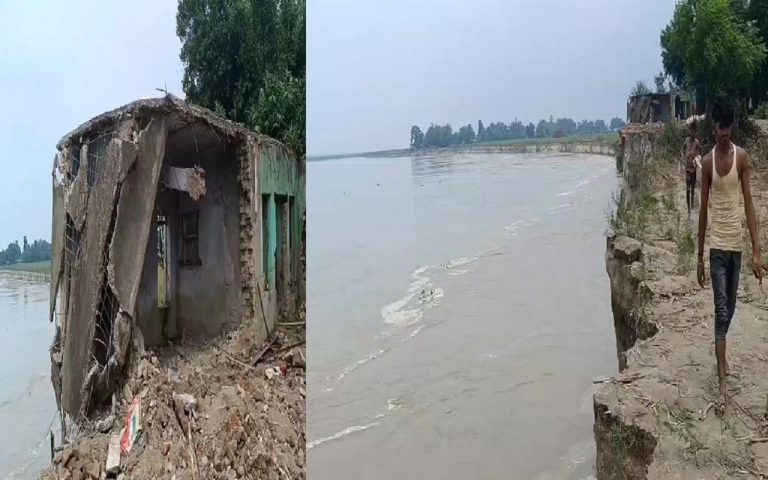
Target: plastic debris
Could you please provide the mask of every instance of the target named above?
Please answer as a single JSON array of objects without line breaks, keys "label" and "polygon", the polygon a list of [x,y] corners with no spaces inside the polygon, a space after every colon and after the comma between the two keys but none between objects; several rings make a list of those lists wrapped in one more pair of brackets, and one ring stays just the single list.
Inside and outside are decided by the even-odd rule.
[{"label": "plastic debris", "polygon": [[121,449],[123,453],[129,453],[131,450],[141,431],[141,396],[135,396],[126,416],[125,424],[120,442]]}]

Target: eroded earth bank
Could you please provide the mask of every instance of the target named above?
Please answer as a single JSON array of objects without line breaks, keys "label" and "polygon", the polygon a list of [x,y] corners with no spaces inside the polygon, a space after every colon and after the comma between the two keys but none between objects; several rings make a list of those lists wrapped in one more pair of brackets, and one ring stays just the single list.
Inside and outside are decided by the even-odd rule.
[{"label": "eroded earth bank", "polygon": [[[751,255],[744,255],[736,312],[728,337],[728,360],[733,373],[727,381],[731,404],[722,417],[716,414],[713,404],[717,397],[717,379],[714,352],[713,302],[711,287],[699,288],[695,277],[698,203],[689,221],[684,196],[685,188],[670,151],[671,126],[627,126],[622,157],[624,186],[611,220],[611,232],[607,240],[606,264],[610,281],[620,374],[615,379],[595,380],[603,383],[594,398],[594,431],[597,449],[596,470],[597,479],[639,479],[764,478],[768,473],[768,296],[751,275]],[[760,222],[768,217],[768,185],[765,132],[754,134],[744,142],[754,165],[752,186],[763,252],[768,244],[768,228]],[[744,230],[744,252],[751,252],[748,233]],[[709,274],[707,253],[704,260]]]}]

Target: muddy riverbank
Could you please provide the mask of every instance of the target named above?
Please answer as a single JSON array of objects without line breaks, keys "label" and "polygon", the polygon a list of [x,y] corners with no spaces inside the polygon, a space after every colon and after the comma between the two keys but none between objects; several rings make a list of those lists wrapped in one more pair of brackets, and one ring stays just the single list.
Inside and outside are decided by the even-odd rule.
[{"label": "muddy riverbank", "polygon": [[[728,385],[731,407],[720,417],[712,407],[717,397],[717,378],[714,355],[712,290],[699,288],[694,277],[698,208],[688,220],[682,178],[674,164],[663,159],[659,131],[639,128],[628,133],[624,167],[624,196],[613,218],[614,234],[607,239],[606,266],[611,282],[611,295],[620,375],[602,380],[600,389],[594,397],[595,435],[597,450],[596,470],[598,479],[640,479],[761,478],[768,473],[768,379],[768,297],[750,274],[750,255],[744,257],[736,313],[729,333],[728,360],[733,372]],[[765,144],[750,143],[748,150],[755,164],[752,185],[763,251],[768,241],[768,179],[765,162]],[[751,245],[744,229],[744,252],[751,252]]]}]

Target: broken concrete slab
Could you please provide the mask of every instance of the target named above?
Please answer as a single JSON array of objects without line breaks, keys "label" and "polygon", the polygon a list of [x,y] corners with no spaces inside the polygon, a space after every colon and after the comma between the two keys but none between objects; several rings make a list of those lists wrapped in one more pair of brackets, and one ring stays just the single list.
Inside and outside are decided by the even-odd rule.
[{"label": "broken concrete slab", "polygon": [[50,315],[49,320],[53,321],[56,308],[59,287],[59,283],[64,267],[64,250],[66,223],[66,219],[64,197],[64,187],[60,183],[58,186],[54,180],[53,186],[52,219],[52,243],[51,250],[52,254],[51,267]]},{"label": "broken concrete slab", "polygon": [[152,120],[138,138],[138,156],[135,166],[126,176],[122,186],[120,201],[117,207],[114,235],[109,248],[111,262],[116,272],[120,272],[114,279],[115,293],[121,306],[132,318],[135,314],[136,301],[149,237],[149,232],[154,219],[153,213],[164,155],[167,136],[167,125],[164,117]]},{"label": "broken concrete slab", "polygon": [[114,475],[118,473],[120,469],[121,449],[120,441],[121,439],[121,434],[113,434],[110,438],[106,460],[105,471],[108,475]]},{"label": "broken concrete slab", "polygon": [[[66,211],[72,219],[77,230],[81,232],[86,216],[89,197],[87,187],[87,170],[81,166],[78,169],[67,192],[65,197],[66,203]],[[84,155],[87,159],[88,144],[82,146],[79,155],[82,159]],[[74,155],[70,151],[69,156]],[[70,158],[70,162],[74,161]]]},{"label": "broken concrete slab", "polygon": [[[73,265],[72,286],[67,317],[79,319],[67,325],[64,337],[64,358],[62,368],[62,406],[65,412],[76,417],[83,406],[84,380],[89,364],[93,360],[94,340],[96,333],[96,318],[101,298],[102,282],[106,260],[104,256],[113,214],[119,194],[119,187],[117,173],[120,167],[120,160],[116,150],[110,149],[100,175],[99,187],[93,191],[93,201],[88,203],[87,220],[84,233],[81,238],[87,248],[82,249],[77,262]],[[78,175],[78,181],[86,176]]]}]

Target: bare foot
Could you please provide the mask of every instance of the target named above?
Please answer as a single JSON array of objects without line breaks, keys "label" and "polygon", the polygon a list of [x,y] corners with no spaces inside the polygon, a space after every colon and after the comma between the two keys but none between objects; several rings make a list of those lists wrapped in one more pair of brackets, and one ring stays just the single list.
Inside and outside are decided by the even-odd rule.
[{"label": "bare foot", "polygon": [[728,406],[728,399],[726,382],[725,378],[719,379],[719,389],[720,397],[717,403],[718,403],[717,408],[721,414],[724,414],[727,406]]}]

